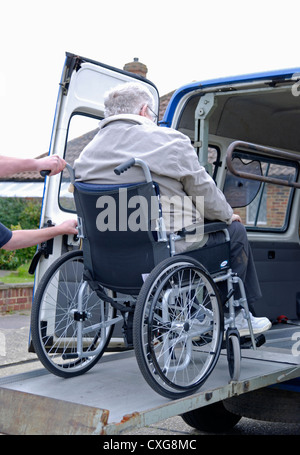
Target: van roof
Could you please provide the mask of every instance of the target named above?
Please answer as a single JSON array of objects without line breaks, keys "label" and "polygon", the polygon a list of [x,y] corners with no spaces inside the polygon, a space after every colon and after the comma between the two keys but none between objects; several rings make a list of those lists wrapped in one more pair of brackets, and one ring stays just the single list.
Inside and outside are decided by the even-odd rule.
[{"label": "van roof", "polygon": [[269,71],[235,76],[231,76],[203,81],[193,82],[183,86],[176,90],[172,96],[166,110],[161,124],[164,126],[170,126],[176,107],[183,96],[190,92],[201,89],[205,89],[212,87],[229,86],[233,84],[246,83],[252,83],[265,80],[269,80],[269,83],[277,83],[282,80],[291,80],[294,75],[295,79],[297,74],[300,78],[300,67],[296,68],[293,68]]}]

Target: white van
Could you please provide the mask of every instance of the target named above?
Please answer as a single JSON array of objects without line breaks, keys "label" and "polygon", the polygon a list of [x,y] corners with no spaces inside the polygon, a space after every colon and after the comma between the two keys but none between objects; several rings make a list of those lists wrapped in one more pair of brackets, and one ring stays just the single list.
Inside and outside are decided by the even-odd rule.
[{"label": "white van", "polygon": [[[300,360],[300,251],[299,230],[300,180],[299,171],[300,149],[300,68],[193,83],[180,88],[173,94],[160,125],[179,130],[190,138],[201,163],[224,192],[235,213],[239,213],[245,225],[252,248],[263,296],[254,306],[253,311],[256,316],[267,316],[273,323],[272,329],[265,334],[266,340],[260,352],[249,351],[247,355],[253,358],[285,362],[299,372]],[[83,148],[97,132],[97,125],[104,112],[103,95],[106,90],[119,83],[137,79],[148,86],[155,98],[157,113],[159,108],[159,95],[155,86],[149,81],[138,76],[68,53],[63,70],[52,135],[50,154],[57,154],[64,158],[71,166]],[[199,429],[224,428],[235,424],[242,415],[265,420],[299,421],[300,391],[300,377],[286,377],[286,381],[266,387],[250,392],[185,413],[183,417],[191,425]],[[63,174],[46,179],[41,218],[41,226],[62,221],[75,215],[72,194],[68,192],[69,175],[66,169]],[[45,245],[35,272],[35,290],[51,263],[65,252],[79,247],[78,239],[62,237],[54,240]]]}]

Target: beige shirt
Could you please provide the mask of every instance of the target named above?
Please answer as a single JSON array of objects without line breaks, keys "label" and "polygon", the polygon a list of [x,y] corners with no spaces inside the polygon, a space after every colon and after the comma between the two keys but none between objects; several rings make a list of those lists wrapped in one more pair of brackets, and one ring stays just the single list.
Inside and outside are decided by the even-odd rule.
[{"label": "beige shirt", "polygon": [[[110,116],[99,123],[100,129],[94,138],[84,149],[74,164],[76,180],[92,183],[111,184],[118,184],[145,181],[142,169],[136,165],[119,176],[114,173],[114,168],[132,157],[142,159],[148,164],[154,181],[158,183],[160,190],[163,213],[167,231],[177,231],[194,222],[201,223],[203,219],[224,221],[229,224],[231,223],[232,209],[227,202],[224,195],[217,187],[212,179],[206,171],[199,163],[197,156],[189,138],[176,130],[164,127],[159,127],[149,119],[138,115],[125,115]],[[188,246],[178,249],[182,250],[191,248],[191,238]]]}]

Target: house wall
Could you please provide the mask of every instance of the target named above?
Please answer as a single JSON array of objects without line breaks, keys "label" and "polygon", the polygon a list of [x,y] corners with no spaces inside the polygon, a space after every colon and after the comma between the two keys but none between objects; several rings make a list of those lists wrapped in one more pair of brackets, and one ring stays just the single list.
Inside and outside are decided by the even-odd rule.
[{"label": "house wall", "polygon": [[0,285],[0,315],[4,313],[19,311],[31,310],[32,299],[33,291],[33,283],[24,284],[4,284]]},{"label": "house wall", "polygon": [[[263,218],[263,222],[260,222],[257,224],[263,227],[274,228],[280,228],[284,227],[290,194],[290,189],[286,187],[281,187],[274,185],[267,185],[267,191],[266,196],[267,202],[265,214]],[[234,208],[234,213],[239,214],[241,218],[243,223],[247,226],[252,226],[253,220],[249,221],[247,214],[247,207],[242,207],[240,208]]]}]

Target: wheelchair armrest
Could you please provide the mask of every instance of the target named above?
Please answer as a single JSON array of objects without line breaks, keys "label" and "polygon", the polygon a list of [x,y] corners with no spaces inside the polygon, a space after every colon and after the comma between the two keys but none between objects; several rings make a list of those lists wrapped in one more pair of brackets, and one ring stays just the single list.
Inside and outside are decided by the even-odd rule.
[{"label": "wheelchair armrest", "polygon": [[[225,230],[228,226],[225,222],[217,221],[208,221],[206,220],[204,224],[204,228],[203,233],[206,234]],[[176,234],[180,236],[180,237],[184,237],[188,235],[195,235],[195,229],[191,229],[187,230],[188,229],[184,228]]]},{"label": "wheelchair armrest", "polygon": [[221,230],[227,229],[228,226],[227,223],[219,221],[215,221],[209,222],[211,221],[205,221],[204,226],[204,234],[213,233],[211,232],[223,231]]}]

